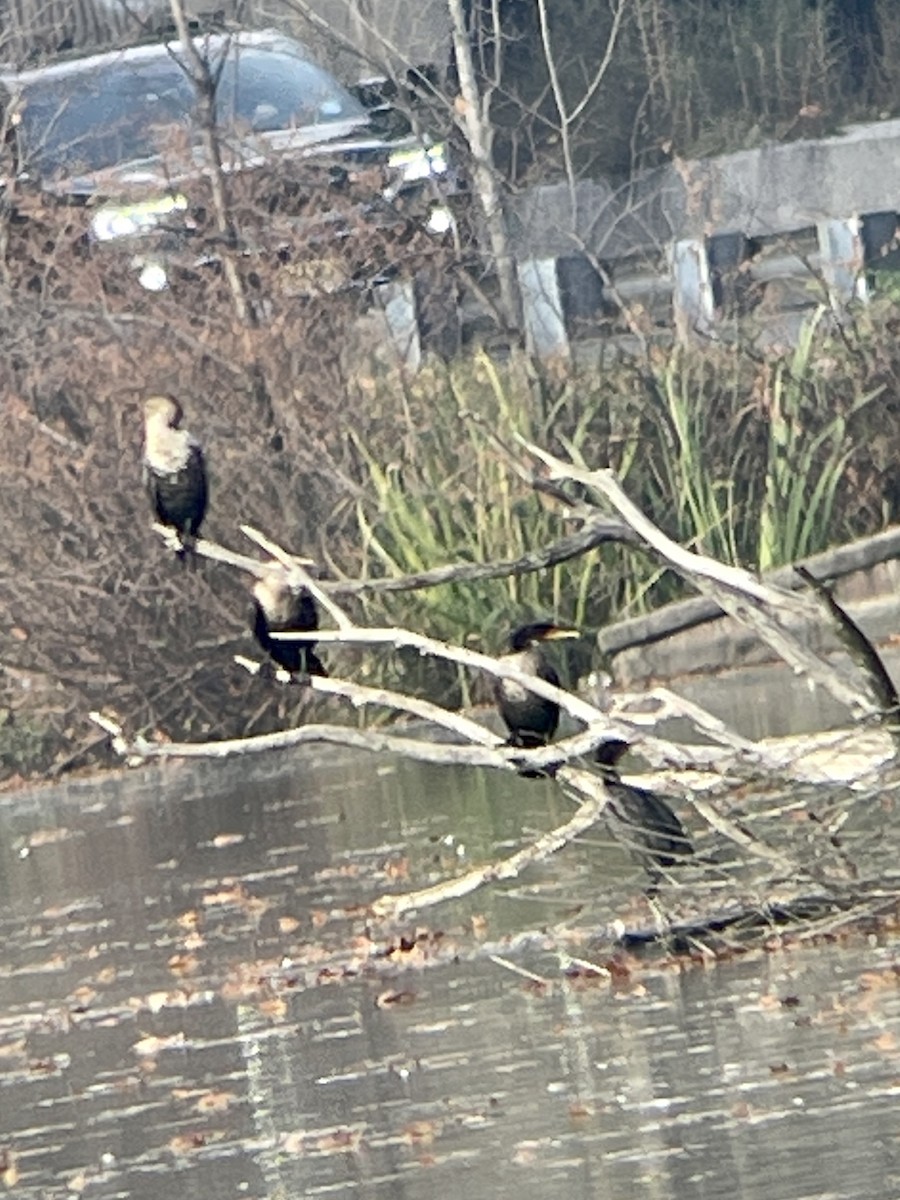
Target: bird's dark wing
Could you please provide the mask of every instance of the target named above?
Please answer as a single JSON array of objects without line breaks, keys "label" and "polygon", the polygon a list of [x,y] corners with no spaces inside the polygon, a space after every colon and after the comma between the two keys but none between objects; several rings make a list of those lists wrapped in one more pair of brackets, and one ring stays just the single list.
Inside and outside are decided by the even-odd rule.
[{"label": "bird's dark wing", "polygon": [[557,672],[553,666],[545,660],[542,660],[537,673],[542,680],[556,687],[560,687],[560,680]]},{"label": "bird's dark wing", "polygon": [[614,800],[613,811],[628,827],[630,835],[634,842],[645,850],[655,862],[662,866],[670,866],[679,859],[693,854],[693,846],[680,820],[665,799],[646,789],[639,788],[620,782],[606,784]]},{"label": "bird's dark wing", "polygon": [[254,601],[252,613],[252,631],[255,639],[264,652],[270,653],[273,644],[267,619],[259,603]]},{"label": "bird's dark wing", "polygon": [[190,456],[184,470],[186,489],[192,496],[192,512],[189,522],[189,531],[197,538],[208,508],[208,479],[204,454],[201,446],[195,442],[191,448]]},{"label": "bird's dark wing", "polygon": [[313,631],[318,629],[319,625],[318,609],[314,599],[308,590],[304,588],[298,597],[291,623],[291,628],[297,631]]}]

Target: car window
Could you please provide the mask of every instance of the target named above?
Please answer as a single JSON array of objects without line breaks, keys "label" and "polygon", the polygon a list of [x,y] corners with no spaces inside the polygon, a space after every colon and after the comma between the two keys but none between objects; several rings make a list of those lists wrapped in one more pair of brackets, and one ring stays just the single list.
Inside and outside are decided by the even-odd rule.
[{"label": "car window", "polygon": [[[91,171],[156,156],[173,130],[190,131],[197,98],[189,78],[175,57],[129,58],[126,53],[110,63],[94,64],[90,72],[73,71],[32,77],[20,90],[20,133],[23,165],[45,176],[69,174],[76,170]],[[222,126],[267,131],[318,125],[349,118],[365,120],[364,108],[325,71],[293,52],[231,43],[222,66],[222,54],[210,53],[210,65],[218,81],[216,97],[217,120]]]},{"label": "car window", "polygon": [[330,75],[317,65],[288,53],[251,46],[232,46],[221,75],[217,97],[223,120],[236,120],[258,131],[265,131],[311,126],[351,118],[364,118],[365,112],[361,104]]},{"label": "car window", "polygon": [[172,60],[129,62],[124,61],[96,66],[90,75],[81,72],[39,77],[22,90],[20,136],[24,167],[51,175],[79,169],[96,170],[122,162],[151,157],[158,152],[163,128],[186,123],[195,101],[190,81]]}]

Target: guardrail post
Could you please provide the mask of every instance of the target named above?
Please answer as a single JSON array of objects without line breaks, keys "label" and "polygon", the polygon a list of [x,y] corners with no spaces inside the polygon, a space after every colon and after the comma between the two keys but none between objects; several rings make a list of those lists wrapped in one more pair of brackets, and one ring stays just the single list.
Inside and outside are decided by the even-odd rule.
[{"label": "guardrail post", "polygon": [[816,224],[822,274],[826,283],[832,308],[838,312],[854,300],[865,302],[868,298],[868,289],[864,271],[865,255],[861,229],[861,221],[857,216],[846,219],[827,219]]},{"label": "guardrail post", "polygon": [[401,359],[408,370],[414,373],[420,369],[422,361],[422,350],[414,285],[413,280],[399,280],[382,285],[378,290],[385,319],[392,340]]},{"label": "guardrail post", "polygon": [[528,349],[539,358],[569,357],[570,347],[565,321],[555,258],[520,260],[517,265]]},{"label": "guardrail post", "polygon": [[676,333],[679,340],[685,342],[697,337],[713,337],[714,315],[714,300],[706,245],[704,239],[685,239],[670,243],[669,258],[673,281],[673,302]]}]

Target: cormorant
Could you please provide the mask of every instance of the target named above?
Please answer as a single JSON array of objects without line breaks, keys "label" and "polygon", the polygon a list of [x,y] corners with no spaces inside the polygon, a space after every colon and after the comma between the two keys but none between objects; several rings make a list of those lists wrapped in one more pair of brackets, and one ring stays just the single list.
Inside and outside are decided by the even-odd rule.
[{"label": "cormorant", "polygon": [[260,646],[277,666],[293,674],[327,675],[326,669],[314,651],[315,640],[285,641],[273,639],[270,634],[315,631],[318,627],[318,611],[313,597],[305,587],[292,588],[282,573],[271,572],[258,579],[254,587],[253,633]]},{"label": "cormorant", "polygon": [[[508,745],[524,748],[544,747],[554,737],[559,719],[559,704],[539,696],[511,679],[497,678],[494,685],[495,698],[501,715],[509,730]],[[513,631],[508,640],[508,650],[502,655],[502,661],[555,686],[559,686],[559,678],[556,671],[541,650],[541,642],[578,637],[578,631],[543,622],[524,625]]]},{"label": "cormorant", "polygon": [[595,760],[600,767],[603,778],[610,795],[609,811],[628,830],[629,838],[655,881],[660,878],[659,868],[669,868],[693,854],[693,846],[680,820],[665,800],[651,791],[622,782],[617,767],[619,761],[629,749],[629,743],[620,739],[612,739],[601,744],[595,751]]},{"label": "cormorant", "polygon": [[147,399],[144,404],[145,436],[143,459],[144,479],[157,521],[175,532],[178,543],[177,556],[183,561],[197,538],[207,510],[208,487],[202,447],[192,435],[180,425],[183,413],[180,405],[173,397],[158,395]]}]

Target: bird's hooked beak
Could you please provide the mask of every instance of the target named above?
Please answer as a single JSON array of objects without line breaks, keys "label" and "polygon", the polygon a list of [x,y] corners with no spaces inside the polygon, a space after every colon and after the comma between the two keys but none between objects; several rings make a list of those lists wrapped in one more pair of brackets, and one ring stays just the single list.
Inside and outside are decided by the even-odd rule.
[{"label": "bird's hooked beak", "polygon": [[550,626],[547,630],[540,635],[540,641],[563,640],[576,639],[581,636],[579,629],[567,627]]}]

